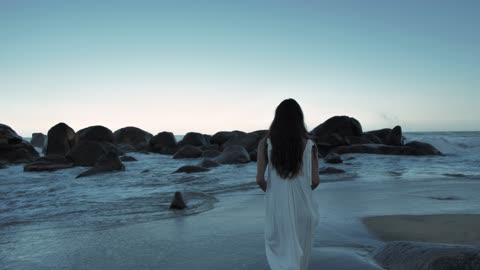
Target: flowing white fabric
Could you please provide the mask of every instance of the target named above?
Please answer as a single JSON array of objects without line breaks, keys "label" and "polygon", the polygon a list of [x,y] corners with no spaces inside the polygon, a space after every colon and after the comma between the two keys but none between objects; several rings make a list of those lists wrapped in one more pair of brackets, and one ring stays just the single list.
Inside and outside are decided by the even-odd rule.
[{"label": "flowing white fabric", "polygon": [[307,140],[303,155],[301,171],[294,179],[284,179],[280,177],[272,166],[271,161],[271,141],[267,138],[268,150],[267,183],[266,202],[265,239],[266,255],[269,266],[273,270],[304,270],[308,268],[315,230],[318,222],[318,208],[311,189],[311,174],[312,168],[311,151],[313,144],[312,140]]}]

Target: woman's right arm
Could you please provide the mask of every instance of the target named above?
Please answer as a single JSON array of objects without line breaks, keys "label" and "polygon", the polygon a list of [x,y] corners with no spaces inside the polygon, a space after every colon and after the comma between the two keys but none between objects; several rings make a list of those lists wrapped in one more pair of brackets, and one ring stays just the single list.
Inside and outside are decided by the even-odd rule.
[{"label": "woman's right arm", "polygon": [[313,190],[318,187],[318,186],[320,182],[318,166],[318,151],[315,142],[312,148],[312,170],[311,175],[312,177],[311,182],[312,182],[311,186],[312,190]]}]

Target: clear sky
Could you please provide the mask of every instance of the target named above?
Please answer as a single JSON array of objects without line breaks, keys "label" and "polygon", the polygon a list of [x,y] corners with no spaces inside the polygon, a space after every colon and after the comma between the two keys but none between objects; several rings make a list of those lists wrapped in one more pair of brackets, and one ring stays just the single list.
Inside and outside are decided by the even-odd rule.
[{"label": "clear sky", "polygon": [[91,125],[100,124],[115,130],[124,126],[133,125],[154,133],[167,130],[181,135],[188,131],[211,132],[236,129],[247,131],[268,128],[277,105],[285,98],[295,98],[303,108],[308,130],[334,115],[348,115],[357,118],[366,130],[402,125],[405,131],[480,130],[480,1],[448,1],[440,0],[390,1],[386,0],[370,1],[262,1],[258,0],[226,1],[179,0],[165,1],[30,1],[0,0],[0,122],[9,125],[22,135],[27,136],[36,131],[47,132],[52,125],[64,121],[76,130]]}]

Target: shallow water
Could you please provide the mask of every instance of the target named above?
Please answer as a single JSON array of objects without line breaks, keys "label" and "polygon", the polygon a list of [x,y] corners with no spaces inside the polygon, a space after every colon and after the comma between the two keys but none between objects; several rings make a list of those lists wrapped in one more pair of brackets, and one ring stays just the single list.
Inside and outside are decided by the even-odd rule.
[{"label": "shallow water", "polygon": [[[256,187],[255,180],[256,164],[222,165],[207,172],[192,174],[171,174],[182,165],[199,163],[200,159],[175,160],[168,155],[131,153],[139,162],[124,162],[127,171],[75,179],[85,168],[78,167],[54,172],[23,172],[23,166],[19,165],[0,170],[0,253],[0,259],[9,257],[6,247],[14,247],[16,242],[35,241],[36,232],[43,230],[41,242],[48,242],[47,236],[55,237],[57,233],[103,230],[183,215],[197,214],[214,208],[219,196],[238,196],[252,192]],[[335,175],[321,175],[323,188],[334,194],[339,187],[353,186],[357,188],[330,197],[343,201],[335,210],[347,213],[361,212],[355,202],[364,200],[369,191],[377,193],[378,200],[387,203],[378,214],[385,214],[392,209],[404,209],[422,202],[421,212],[458,210],[469,205],[472,193],[464,189],[472,183],[480,183],[480,132],[461,132],[457,133],[405,133],[407,140],[418,140],[431,143],[443,152],[446,156],[419,157],[354,154],[343,155],[344,163],[337,165],[320,164],[321,167],[331,166],[344,169],[347,173]],[[183,191],[189,207],[188,211],[170,212],[168,208],[174,191]],[[395,196],[398,192],[412,198],[412,205],[403,201],[388,200],[387,196]]]}]

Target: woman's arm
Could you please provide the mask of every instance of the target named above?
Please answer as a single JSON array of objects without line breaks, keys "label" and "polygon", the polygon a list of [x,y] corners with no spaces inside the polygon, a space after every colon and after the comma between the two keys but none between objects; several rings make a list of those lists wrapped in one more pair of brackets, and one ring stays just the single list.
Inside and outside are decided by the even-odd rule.
[{"label": "woman's arm", "polygon": [[313,190],[318,187],[318,186],[320,182],[318,167],[318,151],[315,142],[312,148],[312,173],[311,171],[312,177],[312,182],[311,186],[312,190]]},{"label": "woman's arm", "polygon": [[257,170],[256,181],[257,183],[264,192],[266,192],[267,188],[267,183],[265,179],[265,171],[267,163],[267,158],[265,148],[265,143],[266,139],[262,139],[259,143],[258,145],[257,152]]}]

